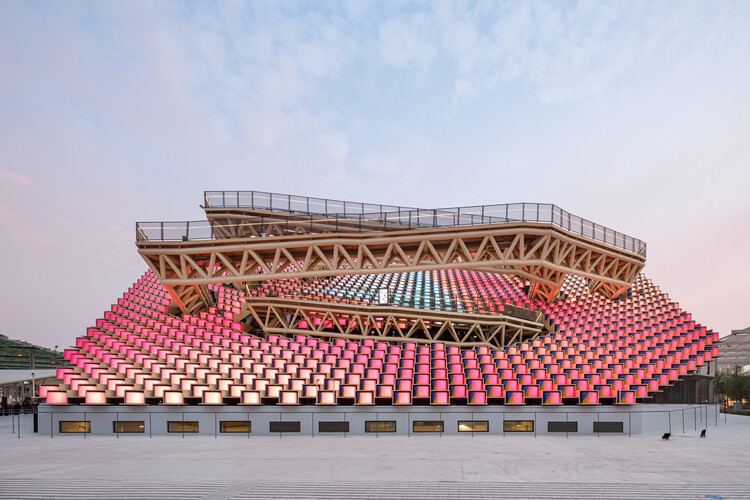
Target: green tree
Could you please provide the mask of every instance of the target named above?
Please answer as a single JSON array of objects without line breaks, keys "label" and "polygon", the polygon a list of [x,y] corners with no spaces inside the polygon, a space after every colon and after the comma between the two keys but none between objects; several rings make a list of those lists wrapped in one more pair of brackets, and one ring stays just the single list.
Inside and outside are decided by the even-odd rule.
[{"label": "green tree", "polygon": [[738,366],[734,366],[726,370],[717,372],[714,379],[714,391],[724,399],[743,402],[750,399],[750,374],[744,373],[742,367]]},{"label": "green tree", "polygon": [[726,371],[719,371],[715,374],[714,381],[714,390],[716,394],[722,396],[722,399],[726,397],[728,393],[727,385],[728,386],[727,380],[728,378]]},{"label": "green tree", "polygon": [[743,389],[742,390],[743,396],[743,400],[747,401],[750,400],[750,374],[745,374],[744,377]]},{"label": "green tree", "polygon": [[743,373],[743,368],[739,366],[733,366],[728,370],[717,373],[714,380],[714,389],[717,394],[722,395],[731,400],[736,401],[742,401],[747,400],[750,396],[750,375]]}]

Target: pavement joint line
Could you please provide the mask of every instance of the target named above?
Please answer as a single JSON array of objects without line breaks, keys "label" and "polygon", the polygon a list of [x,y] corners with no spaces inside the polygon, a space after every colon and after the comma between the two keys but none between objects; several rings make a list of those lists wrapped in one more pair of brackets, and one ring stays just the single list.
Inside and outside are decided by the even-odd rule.
[{"label": "pavement joint line", "polygon": [[227,500],[235,497],[237,494],[242,493],[253,487],[257,483],[254,481],[245,481],[232,484],[225,488],[214,492],[202,498],[202,500]]},{"label": "pavement joint line", "polygon": [[103,480],[91,481],[84,485],[82,481],[70,480],[61,482],[47,481],[54,484],[41,485],[34,491],[30,491],[28,480],[16,480],[0,481],[3,486],[0,498],[29,499],[61,498],[82,499],[106,496],[113,499],[142,498],[168,498],[237,499],[270,498],[277,499],[290,498],[352,498],[371,499],[387,497],[408,499],[423,498],[537,498],[541,499],[608,498],[624,500],[633,498],[646,499],[723,498],[748,498],[746,487],[737,486],[695,485],[662,485],[636,484],[588,485],[577,483],[528,483],[524,484],[447,482],[401,482],[375,488],[369,482],[334,482],[288,483],[253,481],[237,482],[221,489],[214,485],[208,488],[192,483],[182,484],[182,488],[175,488],[175,484],[113,484]]}]

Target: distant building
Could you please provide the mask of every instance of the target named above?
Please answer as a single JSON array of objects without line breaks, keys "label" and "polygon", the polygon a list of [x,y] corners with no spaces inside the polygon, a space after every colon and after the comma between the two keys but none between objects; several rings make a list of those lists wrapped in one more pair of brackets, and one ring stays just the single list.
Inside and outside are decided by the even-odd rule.
[{"label": "distant building", "polygon": [[721,355],[717,361],[717,367],[719,371],[737,365],[742,366],[746,366],[750,365],[750,327],[739,330],[733,330],[730,335],[720,340],[719,343]]}]

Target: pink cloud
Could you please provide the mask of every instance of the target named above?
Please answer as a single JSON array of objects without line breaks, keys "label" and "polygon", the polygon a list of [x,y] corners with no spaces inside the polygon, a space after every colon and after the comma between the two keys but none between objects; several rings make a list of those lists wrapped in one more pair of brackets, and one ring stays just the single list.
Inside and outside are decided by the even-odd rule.
[{"label": "pink cloud", "polygon": [[12,172],[2,169],[0,169],[0,178],[17,184],[24,185],[31,185],[31,180],[27,177],[21,174],[16,173]]},{"label": "pink cloud", "polygon": [[55,242],[51,239],[36,235],[15,232],[11,234],[12,239],[19,241],[26,241],[41,244],[47,246],[54,246]]}]

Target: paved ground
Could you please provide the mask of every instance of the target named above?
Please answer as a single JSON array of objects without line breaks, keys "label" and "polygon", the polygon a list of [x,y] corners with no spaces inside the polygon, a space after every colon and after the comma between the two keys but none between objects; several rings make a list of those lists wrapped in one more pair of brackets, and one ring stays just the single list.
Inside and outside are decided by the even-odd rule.
[{"label": "paved ground", "polygon": [[632,436],[503,436],[347,436],[286,437],[240,436],[154,436],[47,436],[31,434],[31,418],[23,417],[20,439],[12,431],[10,417],[0,417],[0,498],[189,498],[204,499],[307,498],[640,498],[678,499],[693,498],[750,498],[750,417],[729,416],[717,426],[710,424],[707,439],[698,438],[699,430],[676,431],[669,441],[661,441],[661,432]]}]

